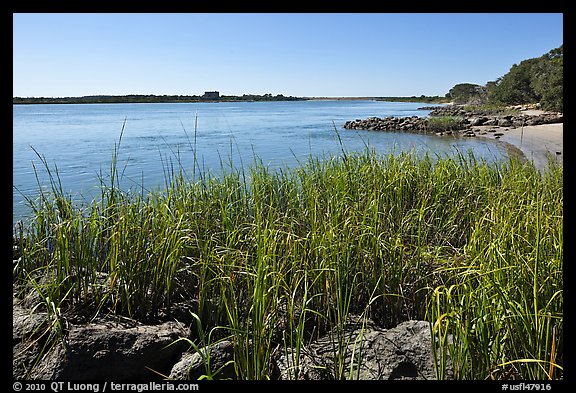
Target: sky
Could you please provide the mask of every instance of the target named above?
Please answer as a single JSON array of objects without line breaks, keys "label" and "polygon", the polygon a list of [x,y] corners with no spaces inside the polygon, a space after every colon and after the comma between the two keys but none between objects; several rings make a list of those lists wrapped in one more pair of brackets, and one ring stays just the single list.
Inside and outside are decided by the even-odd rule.
[{"label": "sky", "polygon": [[157,95],[200,95],[207,91],[219,91],[221,95],[267,94],[303,97],[443,96],[457,83],[473,83],[482,85],[506,74],[511,66],[529,58],[538,57],[563,44],[563,14],[555,13],[228,13],[13,13],[13,97],[74,97],[92,95],[152,94]]}]

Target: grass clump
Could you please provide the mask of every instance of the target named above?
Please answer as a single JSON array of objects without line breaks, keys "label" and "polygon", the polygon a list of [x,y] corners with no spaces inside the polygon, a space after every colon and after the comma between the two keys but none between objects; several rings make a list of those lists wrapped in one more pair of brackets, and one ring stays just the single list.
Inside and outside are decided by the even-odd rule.
[{"label": "grass clump", "polygon": [[[462,154],[451,157],[419,156],[412,152],[381,156],[368,149],[363,152],[310,159],[297,168],[272,171],[257,160],[251,168],[225,171],[219,177],[203,174],[199,180],[187,178],[181,171],[170,176],[166,189],[145,194],[121,191],[116,182],[102,187],[102,198],[86,206],[76,206],[54,181],[51,194],[32,202],[36,217],[17,232],[22,254],[14,269],[14,280],[20,297],[43,299],[42,304],[55,305],[54,319],[83,311],[87,319],[110,313],[142,320],[156,320],[182,302],[188,304],[195,322],[212,342],[227,338],[234,342],[234,369],[239,379],[267,379],[276,377],[273,360],[280,352],[292,354],[291,368],[297,373],[298,353],[305,343],[329,331],[336,335],[335,364],[343,365],[345,338],[339,335],[349,314],[361,315],[387,328],[409,319],[429,319],[441,379],[450,356],[455,378],[472,379],[520,377],[525,379],[558,378],[562,373],[563,302],[562,297],[562,167],[551,163],[544,177],[531,164],[514,161],[490,164]],[[353,378],[337,366],[332,378]],[[203,343],[198,337],[190,339],[196,347]]]},{"label": "grass clump", "polygon": [[440,133],[438,132],[457,131],[467,128],[467,124],[464,118],[459,116],[434,116],[427,119],[426,127],[429,132]]}]

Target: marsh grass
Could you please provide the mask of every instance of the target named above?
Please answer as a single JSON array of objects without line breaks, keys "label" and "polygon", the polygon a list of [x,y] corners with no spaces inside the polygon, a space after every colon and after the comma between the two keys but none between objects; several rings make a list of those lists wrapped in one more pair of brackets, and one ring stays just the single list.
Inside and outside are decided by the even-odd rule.
[{"label": "marsh grass", "polygon": [[[40,191],[38,200],[29,200],[35,215],[15,233],[23,254],[14,269],[14,281],[21,297],[40,299],[35,306],[49,312],[56,334],[65,319],[81,312],[87,320],[109,313],[149,321],[169,313],[176,302],[193,305],[193,325],[198,322],[195,336],[187,338],[195,349],[226,338],[234,342],[234,368],[239,379],[266,379],[278,377],[272,360],[281,354],[289,355],[290,374],[297,378],[300,352],[305,344],[326,333],[333,334],[335,369],[330,371],[332,379],[358,378],[362,355],[354,352],[354,366],[347,370],[344,361],[350,343],[360,352],[361,344],[344,334],[344,323],[353,314],[388,328],[408,319],[429,319],[440,379],[451,366],[456,379],[506,378],[553,379],[562,375],[563,300],[562,167],[551,162],[543,177],[531,164],[512,159],[503,163],[478,162],[472,154],[438,157],[411,152],[382,156],[369,149],[327,157],[311,157],[295,169],[270,170],[257,159],[247,168],[223,170],[219,177],[200,172],[195,158],[193,177],[186,176],[183,169],[167,171],[166,189],[136,193],[124,191],[119,187],[122,174],[118,169],[119,141],[114,150],[108,185],[101,176],[101,199],[79,206],[63,193],[57,174],[41,159],[51,178],[51,192]],[[207,370],[206,378],[217,377],[217,370]]]},{"label": "marsh grass", "polygon": [[427,119],[427,130],[430,132],[437,132],[456,131],[461,130],[467,127],[467,123],[465,122],[463,117],[457,116],[434,116]]},{"label": "marsh grass", "polygon": [[461,266],[447,266],[440,268],[439,273],[448,273],[449,282],[434,289],[430,311],[431,320],[437,320],[433,331],[441,343],[447,333],[452,335],[452,343],[441,346],[456,363],[454,368],[460,379],[495,378],[553,379],[562,374],[562,354],[561,350],[563,318],[563,277],[562,272],[563,250],[563,232],[562,209],[563,204],[561,168],[550,162],[546,176],[542,177],[533,167],[512,162],[511,167],[502,178],[499,189],[486,189],[485,194],[491,201],[477,216],[463,251],[466,263]]}]

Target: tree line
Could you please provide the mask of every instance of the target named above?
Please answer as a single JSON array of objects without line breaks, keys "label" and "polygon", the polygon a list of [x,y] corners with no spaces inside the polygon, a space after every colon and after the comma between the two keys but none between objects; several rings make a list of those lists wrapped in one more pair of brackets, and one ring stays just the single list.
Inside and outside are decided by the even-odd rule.
[{"label": "tree line", "polygon": [[563,112],[563,45],[537,58],[528,59],[512,66],[508,73],[494,81],[487,82],[485,86],[468,83],[456,84],[445,96],[455,103],[468,104],[514,105],[539,103],[542,109],[553,111]]},{"label": "tree line", "polygon": [[449,101],[448,97],[434,96],[430,96],[422,95],[420,96],[412,96],[408,97],[404,96],[379,97],[376,98],[377,101],[400,102],[408,102],[431,103],[445,103]]},{"label": "tree line", "polygon": [[[97,103],[180,103],[203,102],[211,102],[216,100],[207,99],[199,95],[91,95],[93,96],[71,97],[13,97],[13,104],[74,104]],[[251,94],[245,94],[241,96],[223,95],[217,101],[287,101],[306,100],[303,98],[290,96],[266,94],[261,95]]]}]

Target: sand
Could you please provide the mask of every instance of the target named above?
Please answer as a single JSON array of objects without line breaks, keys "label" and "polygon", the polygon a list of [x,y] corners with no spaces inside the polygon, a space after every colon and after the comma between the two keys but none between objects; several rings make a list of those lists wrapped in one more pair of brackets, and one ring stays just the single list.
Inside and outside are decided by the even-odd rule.
[{"label": "sand", "polygon": [[[548,157],[550,156],[559,163],[563,164],[563,123],[555,123],[553,124],[547,124],[531,126],[527,126],[513,129],[499,128],[496,133],[504,133],[498,140],[499,141],[510,144],[518,149],[524,154],[525,158],[531,161],[540,171],[544,170],[548,162]],[[494,133],[489,133],[478,136],[488,138],[495,139]],[[481,130],[481,127],[474,127]]]}]

